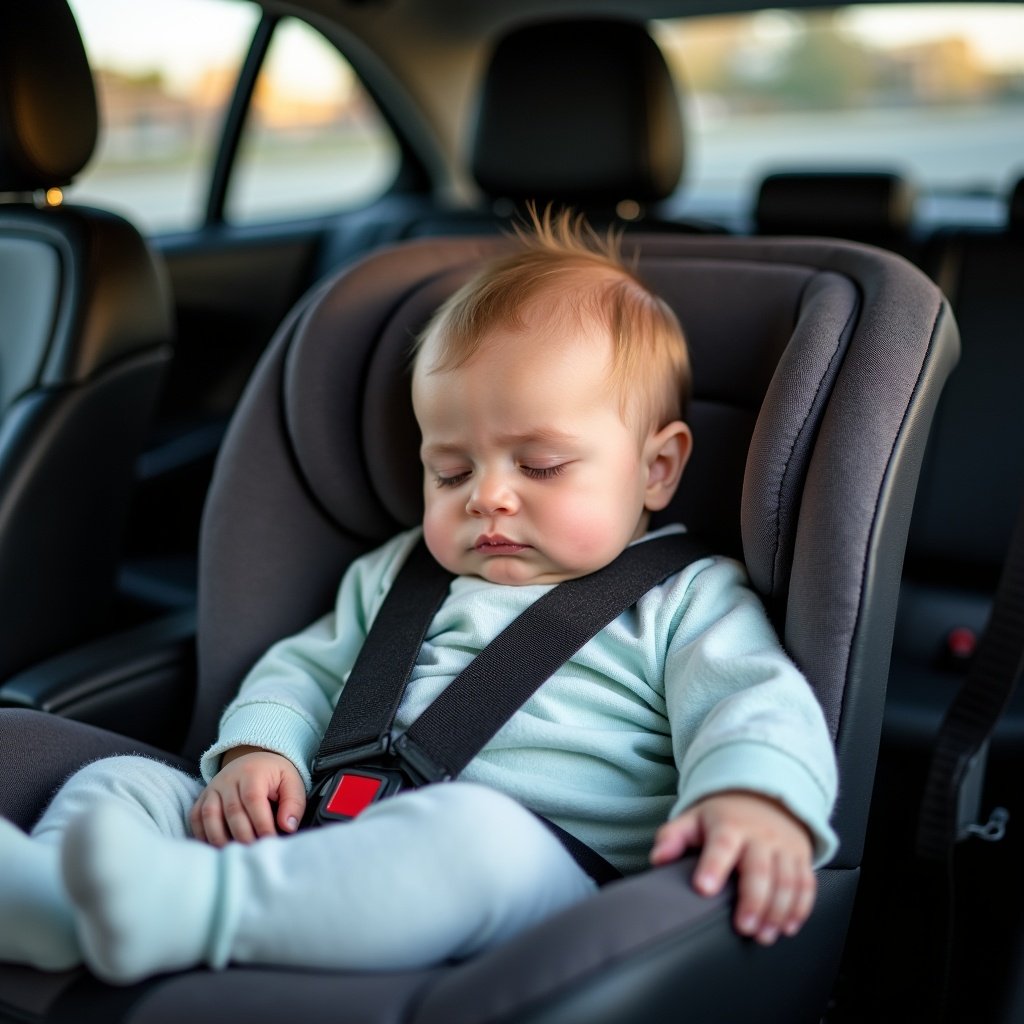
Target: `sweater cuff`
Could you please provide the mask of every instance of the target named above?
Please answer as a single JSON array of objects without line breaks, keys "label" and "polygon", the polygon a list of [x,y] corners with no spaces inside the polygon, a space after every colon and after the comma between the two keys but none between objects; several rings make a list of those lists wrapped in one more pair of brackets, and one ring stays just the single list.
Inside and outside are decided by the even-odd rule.
[{"label": "sweater cuff", "polygon": [[290,706],[268,702],[258,702],[238,706],[222,721],[217,740],[201,757],[200,771],[204,781],[209,782],[219,772],[221,758],[224,753],[239,746],[253,746],[279,754],[292,762],[298,771],[308,793],[312,785],[310,765],[318,747],[319,733],[305,716]]},{"label": "sweater cuff", "polygon": [[729,790],[750,791],[779,801],[810,830],[814,847],[813,867],[818,868],[830,861],[838,849],[838,838],[827,820],[832,800],[821,784],[800,762],[784,751],[757,742],[743,742],[719,747],[706,754],[680,780],[679,796],[670,814],[672,819],[703,798]]}]

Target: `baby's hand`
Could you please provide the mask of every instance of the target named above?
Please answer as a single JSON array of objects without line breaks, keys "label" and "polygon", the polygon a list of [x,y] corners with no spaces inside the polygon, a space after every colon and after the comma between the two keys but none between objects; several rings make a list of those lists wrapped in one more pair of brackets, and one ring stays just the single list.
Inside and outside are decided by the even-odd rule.
[{"label": "baby's hand", "polygon": [[[306,805],[305,789],[300,775],[290,760],[278,754],[256,748],[241,747],[224,754],[221,769],[197,800],[190,813],[190,824],[195,838],[219,847],[233,840],[249,843],[259,838],[276,835],[278,830],[291,833],[297,829]],[[274,802],[277,806],[276,817],[273,808]]]},{"label": "baby's hand", "polygon": [[677,859],[688,849],[703,846],[694,877],[694,885],[704,896],[718,894],[735,868],[739,875],[739,898],[734,921],[738,932],[753,937],[762,944],[771,945],[780,935],[795,936],[811,912],[816,897],[816,880],[812,868],[812,843],[808,830],[777,801],[752,793],[734,791],[705,798],[659,829],[649,859],[657,866]]}]

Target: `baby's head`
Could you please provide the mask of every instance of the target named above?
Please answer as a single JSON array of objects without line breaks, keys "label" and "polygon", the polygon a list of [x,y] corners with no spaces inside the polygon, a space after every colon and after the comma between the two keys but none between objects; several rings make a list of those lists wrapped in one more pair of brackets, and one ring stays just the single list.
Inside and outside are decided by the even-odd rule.
[{"label": "baby's head", "polygon": [[550,583],[596,571],[646,530],[650,513],[667,505],[676,488],[690,450],[690,432],[682,421],[691,381],[684,337],[672,310],[621,263],[614,242],[601,240],[568,213],[552,216],[549,212],[536,219],[533,232],[521,234],[518,251],[487,264],[439,309],[417,343],[413,383],[414,408],[423,434],[422,456],[425,468],[425,537],[437,560],[454,571],[506,583]]},{"label": "baby's head", "polygon": [[611,359],[606,386],[619,402],[623,416],[642,429],[661,426],[684,417],[692,383],[687,346],[680,324],[669,305],[646,286],[622,261],[616,236],[601,237],[567,210],[555,216],[550,209],[535,217],[531,231],[518,231],[519,250],[489,263],[441,306],[415,344],[416,362],[427,361],[432,371],[454,370],[468,362],[500,332],[529,332],[540,326],[544,331],[577,330],[584,325],[598,329],[611,343]]}]

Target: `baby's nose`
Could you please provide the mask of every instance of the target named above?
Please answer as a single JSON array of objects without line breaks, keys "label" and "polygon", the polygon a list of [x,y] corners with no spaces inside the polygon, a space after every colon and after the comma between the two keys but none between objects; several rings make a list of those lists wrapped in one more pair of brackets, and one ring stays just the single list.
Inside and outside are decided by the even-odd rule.
[{"label": "baby's nose", "polygon": [[467,511],[470,515],[483,516],[498,514],[512,514],[517,504],[514,492],[498,474],[479,477],[467,503]]}]

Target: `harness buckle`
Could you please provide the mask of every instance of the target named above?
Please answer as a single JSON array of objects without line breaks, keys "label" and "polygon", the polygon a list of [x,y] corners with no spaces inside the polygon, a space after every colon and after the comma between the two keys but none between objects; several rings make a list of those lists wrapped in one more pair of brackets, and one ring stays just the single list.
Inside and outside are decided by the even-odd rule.
[{"label": "harness buckle", "polygon": [[320,782],[311,795],[304,826],[314,826],[351,821],[368,807],[410,786],[408,778],[400,769],[384,768],[373,765],[352,765],[337,770]]}]

